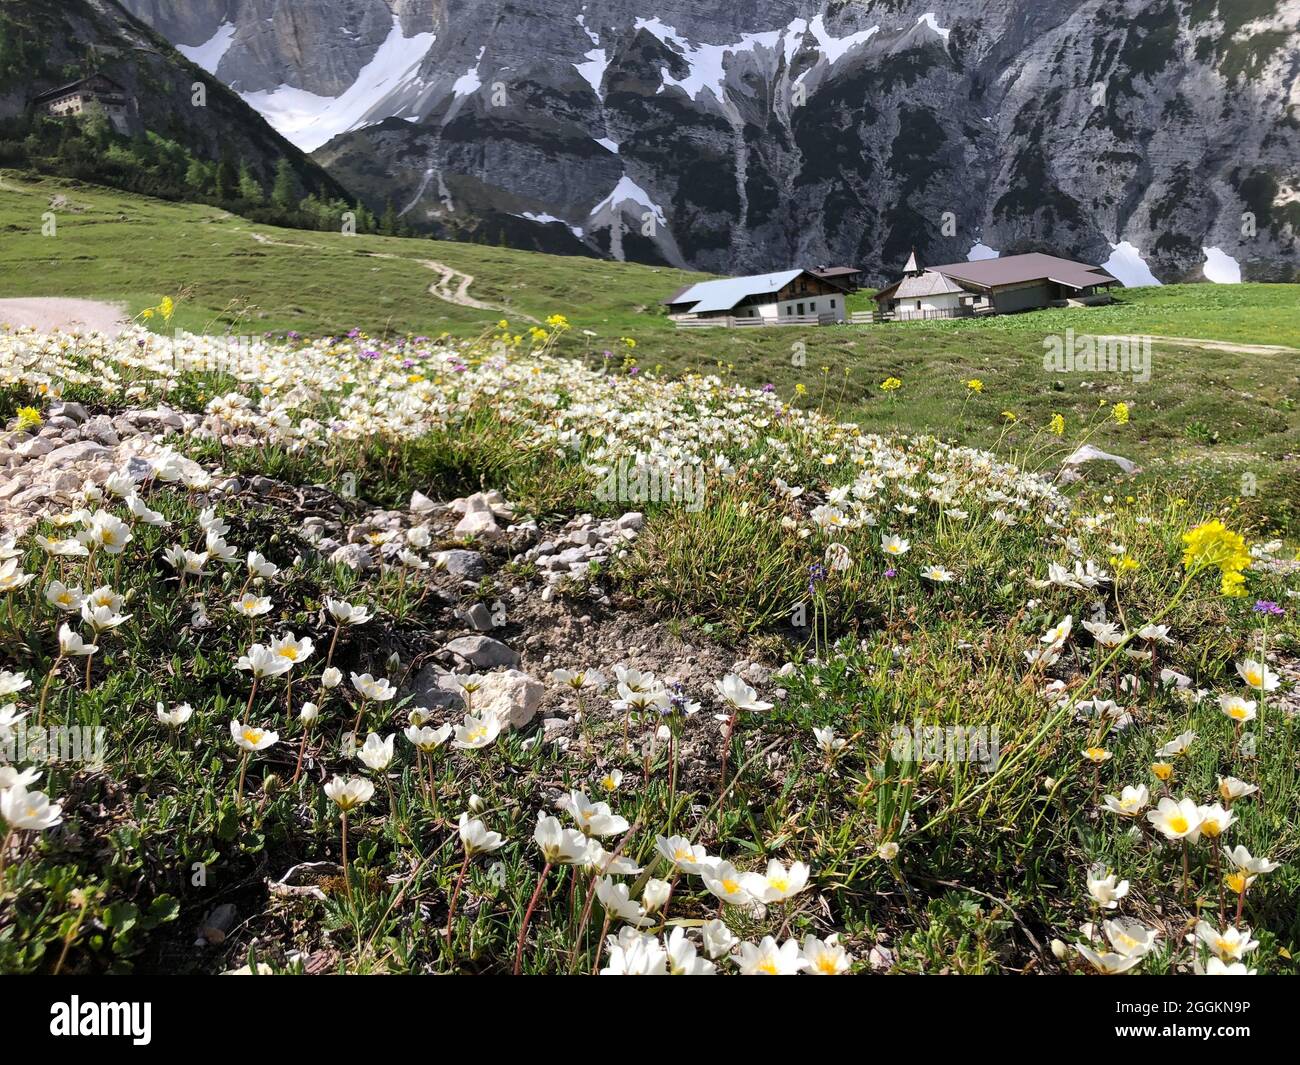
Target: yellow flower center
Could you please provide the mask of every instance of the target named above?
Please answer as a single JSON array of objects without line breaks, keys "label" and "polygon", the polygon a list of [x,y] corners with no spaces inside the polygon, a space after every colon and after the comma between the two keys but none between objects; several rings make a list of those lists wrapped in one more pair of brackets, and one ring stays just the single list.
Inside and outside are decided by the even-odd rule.
[{"label": "yellow flower center", "polygon": [[837,966],[834,958],[828,954],[822,954],[815,963],[818,970],[823,974],[832,975],[837,973]]},{"label": "yellow flower center", "polygon": [[1189,824],[1186,818],[1180,815],[1175,815],[1169,818],[1168,823],[1171,830],[1177,833],[1182,834],[1188,832]]},{"label": "yellow flower center", "polygon": [[721,884],[724,890],[728,894],[734,894],[738,892],[740,888],[740,884],[736,880],[727,878],[721,881]]},{"label": "yellow flower center", "polygon": [[789,885],[788,880],[782,877],[773,878],[768,881],[770,887],[778,892],[785,893],[788,889]]},{"label": "yellow flower center", "polygon": [[770,975],[778,975],[778,969],[775,961],[769,958],[761,962],[756,968],[761,972]]},{"label": "yellow flower center", "polygon": [[278,652],[280,656],[293,661],[297,661],[299,656],[298,649],[294,646],[290,645],[282,648]]},{"label": "yellow flower center", "polygon": [[242,731],[242,736],[246,743],[256,745],[261,739],[263,734],[261,729],[247,728]]}]

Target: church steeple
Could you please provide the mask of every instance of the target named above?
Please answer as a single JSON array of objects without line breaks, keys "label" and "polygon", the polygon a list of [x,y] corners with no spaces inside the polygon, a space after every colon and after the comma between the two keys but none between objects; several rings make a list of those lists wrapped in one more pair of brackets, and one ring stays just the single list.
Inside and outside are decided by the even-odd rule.
[{"label": "church steeple", "polygon": [[919,265],[915,248],[913,248],[905,266],[904,271],[905,276],[920,276],[924,271]]}]

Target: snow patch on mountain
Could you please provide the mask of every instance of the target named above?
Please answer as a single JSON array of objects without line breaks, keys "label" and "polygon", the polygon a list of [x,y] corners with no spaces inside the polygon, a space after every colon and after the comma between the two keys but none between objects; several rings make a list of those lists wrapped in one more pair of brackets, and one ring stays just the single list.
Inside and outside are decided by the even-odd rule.
[{"label": "snow patch on mountain", "polygon": [[220,62],[232,45],[236,34],[236,25],[224,21],[217,30],[213,37],[203,44],[195,46],[177,45],[177,50],[210,74],[215,75]]},{"label": "snow patch on mountain", "polygon": [[981,242],[976,242],[969,251],[966,257],[968,262],[972,262],[991,259],[995,259],[1000,256],[1000,252]]},{"label": "snow patch on mountain", "polygon": [[572,64],[578,73],[590,84],[597,97],[603,100],[602,85],[605,72],[609,64],[609,60],[606,50],[598,47],[588,51],[585,55],[585,62]]},{"label": "snow patch on mountain", "polygon": [[625,173],[612,192],[589,212],[594,215],[607,208],[616,209],[625,203],[630,202],[649,209],[659,224],[666,225],[667,221],[664,211],[650,196],[646,191],[629,177]]},{"label": "snow patch on mountain", "polygon": [[[407,38],[403,36],[399,17],[394,17],[392,30],[371,61],[362,69],[353,85],[339,97],[325,97],[284,84],[273,90],[241,94],[244,100],[261,113],[274,128],[304,151],[314,151],[336,136],[369,124],[367,117],[381,101],[400,87],[418,79],[418,68],[435,40],[435,33],[423,33]],[[392,117],[411,117],[399,114]]]},{"label": "snow patch on mountain", "polygon": [[1115,277],[1127,287],[1140,287],[1161,285],[1161,283],[1154,275],[1143,258],[1139,249],[1126,240],[1116,244],[1111,244],[1112,254],[1102,266],[1103,270]]},{"label": "snow patch on mountain", "polygon": [[483,45],[478,52],[474,66],[472,67],[453,84],[453,91],[456,96],[461,97],[471,95],[479,90],[483,84],[478,70],[481,64],[487,47]]},{"label": "snow patch on mountain", "polygon": [[1202,271],[1205,278],[1213,283],[1226,284],[1240,284],[1242,279],[1240,266],[1238,261],[1217,247],[1203,247],[1202,251],[1206,258]]},{"label": "snow patch on mountain", "polygon": [[[800,19],[793,20],[789,28],[789,32],[802,34],[805,30],[812,33],[824,57],[832,65],[853,49],[869,41],[880,29],[879,25],[838,38],[834,37],[825,27],[824,16],[820,14],[807,23]],[[787,63],[793,58],[793,54],[787,45]]]},{"label": "snow patch on mountain", "polygon": [[950,29],[941,28],[938,24],[935,12],[927,12],[918,18],[917,25],[926,25],[947,43],[951,32]]}]

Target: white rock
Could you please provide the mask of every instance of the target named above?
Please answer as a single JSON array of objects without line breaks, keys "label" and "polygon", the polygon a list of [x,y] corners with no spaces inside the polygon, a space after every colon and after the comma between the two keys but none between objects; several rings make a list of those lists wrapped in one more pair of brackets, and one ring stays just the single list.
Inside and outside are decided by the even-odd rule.
[{"label": "white rock", "polygon": [[482,688],[473,695],[473,709],[478,714],[489,712],[495,714],[502,724],[515,728],[520,728],[527,724],[536,716],[545,691],[544,686],[538,681],[522,671],[511,669],[506,671],[486,675]]}]

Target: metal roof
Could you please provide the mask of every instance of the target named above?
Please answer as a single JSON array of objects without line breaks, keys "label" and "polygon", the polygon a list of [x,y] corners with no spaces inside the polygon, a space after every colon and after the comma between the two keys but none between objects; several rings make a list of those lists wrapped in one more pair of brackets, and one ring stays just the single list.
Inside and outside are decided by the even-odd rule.
[{"label": "metal roof", "polygon": [[730,310],[748,296],[774,294],[805,272],[800,268],[773,273],[703,282],[688,287],[670,299],[669,304],[675,308],[688,303],[694,305],[683,309],[683,313],[700,313]]},{"label": "metal roof", "polygon": [[1117,279],[1101,268],[1042,253],[1028,253],[991,259],[932,266],[928,270],[986,289],[1000,286],[1044,280],[1049,280],[1073,288],[1085,288],[1100,284],[1116,283]]},{"label": "metal roof", "polygon": [[964,287],[935,270],[930,269],[918,276],[909,275],[902,280],[891,294],[892,298],[914,298],[937,295],[959,293],[967,291]]}]

